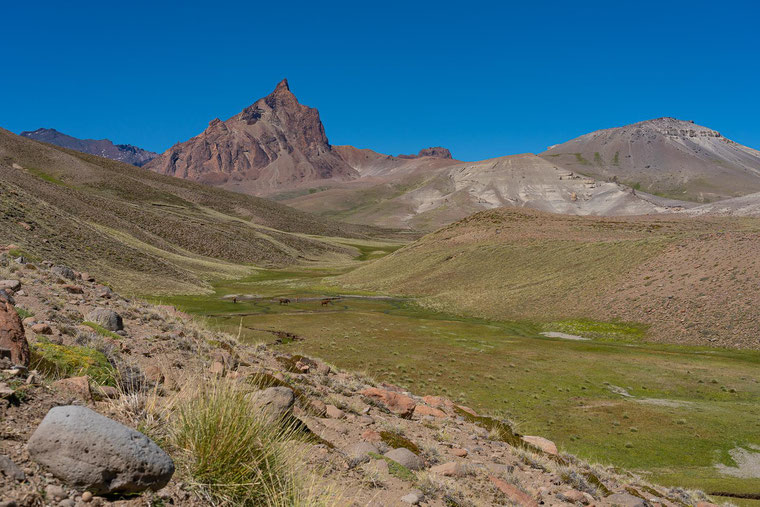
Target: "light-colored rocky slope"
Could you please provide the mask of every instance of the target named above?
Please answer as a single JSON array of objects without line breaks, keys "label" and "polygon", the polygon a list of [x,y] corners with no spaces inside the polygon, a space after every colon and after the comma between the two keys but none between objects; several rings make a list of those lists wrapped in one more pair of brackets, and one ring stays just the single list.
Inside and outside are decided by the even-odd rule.
[{"label": "light-colored rocky slope", "polygon": [[[575,215],[627,215],[660,213],[682,208],[690,204],[668,200],[639,192],[619,184],[579,175],[548,160],[529,154],[516,155],[469,163],[426,157],[414,160],[390,159],[369,150],[354,150],[346,158],[358,166],[362,179],[320,191],[291,197],[283,202],[303,210],[343,219],[350,222],[430,230],[460,219],[478,211],[505,206],[516,206]],[[342,154],[349,150],[342,148]]]},{"label": "light-colored rocky slope", "polygon": [[595,131],[564,143],[552,146],[540,155],[547,160],[573,171],[601,179],[614,179],[631,186],[639,186],[643,190],[679,199],[703,202],[734,197],[760,191],[760,152],[727,139],[716,130],[673,118],[659,118],[621,127]]}]

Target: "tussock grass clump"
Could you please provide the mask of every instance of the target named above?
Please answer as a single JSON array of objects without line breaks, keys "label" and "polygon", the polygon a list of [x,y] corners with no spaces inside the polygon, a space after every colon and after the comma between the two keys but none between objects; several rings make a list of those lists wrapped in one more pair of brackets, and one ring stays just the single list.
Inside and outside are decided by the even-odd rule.
[{"label": "tussock grass clump", "polygon": [[298,464],[303,461],[295,430],[289,426],[283,427],[253,408],[244,388],[226,381],[202,383],[197,390],[177,406],[170,438],[183,455],[182,463],[201,494],[211,503],[218,505],[274,506],[307,505],[324,505],[328,502],[321,496],[316,496],[310,491],[308,477]]},{"label": "tussock grass clump", "polygon": [[46,376],[54,378],[62,378],[86,375],[99,384],[103,385],[116,386],[117,371],[102,352],[89,347],[58,345],[53,343],[41,341],[30,345],[30,368],[39,370]]}]

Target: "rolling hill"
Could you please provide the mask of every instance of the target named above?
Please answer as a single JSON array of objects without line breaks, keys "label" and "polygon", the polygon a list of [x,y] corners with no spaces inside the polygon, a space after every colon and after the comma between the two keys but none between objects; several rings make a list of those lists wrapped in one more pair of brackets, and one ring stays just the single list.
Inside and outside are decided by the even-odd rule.
[{"label": "rolling hill", "polygon": [[659,118],[621,127],[596,131],[551,147],[540,155],[545,159],[573,171],[599,179],[614,180],[653,193],[676,199],[705,202],[735,197],[760,191],[760,152],[727,139],[715,130],[673,118]]},{"label": "rolling hill", "polygon": [[246,266],[280,266],[323,259],[351,258],[358,250],[331,239],[342,237],[360,241],[381,232],[366,227],[347,225],[319,218],[270,201],[164,176],[126,164],[30,140],[0,129],[0,234],[4,243],[14,243],[18,251],[67,264],[76,269],[85,270],[112,281],[123,290],[157,293],[175,291],[195,292],[207,288],[206,278],[223,276],[242,276],[251,270]]},{"label": "rolling hill", "polygon": [[638,217],[584,217],[560,215],[515,208],[501,208],[476,214],[441,229],[385,257],[338,278],[339,283],[352,288],[421,298],[422,304],[440,311],[455,309],[458,313],[500,320],[533,320],[541,322],[562,319],[622,320],[648,325],[647,339],[655,341],[760,349],[760,327],[754,310],[760,302],[757,286],[760,281],[760,263],[756,262],[760,244],[760,220],[751,218],[692,217],[673,215]]}]

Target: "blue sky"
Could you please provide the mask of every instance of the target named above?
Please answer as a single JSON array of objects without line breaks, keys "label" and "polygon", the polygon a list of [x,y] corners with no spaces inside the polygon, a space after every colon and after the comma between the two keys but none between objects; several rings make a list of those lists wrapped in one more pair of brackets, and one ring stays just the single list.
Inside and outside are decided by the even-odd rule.
[{"label": "blue sky", "polygon": [[213,117],[227,118],[271,91],[284,76],[301,102],[319,109],[331,144],[350,144],[387,153],[409,153],[434,144],[448,147],[459,160],[474,160],[522,152],[535,152],[590,131],[662,116],[673,116],[706,125],[743,144],[760,149],[760,36],[758,32],[760,8],[749,2],[714,1],[560,2],[271,2],[58,2],[10,3],[4,5],[0,49],[0,126],[16,132],[49,126],[78,137],[103,138],[161,151],[202,131]]}]

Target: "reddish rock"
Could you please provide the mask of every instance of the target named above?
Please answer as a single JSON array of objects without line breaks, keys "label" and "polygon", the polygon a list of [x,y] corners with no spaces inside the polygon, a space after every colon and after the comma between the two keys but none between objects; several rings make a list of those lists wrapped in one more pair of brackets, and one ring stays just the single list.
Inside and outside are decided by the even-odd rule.
[{"label": "reddish rock", "polygon": [[9,349],[11,352],[11,360],[14,364],[28,366],[29,364],[29,346],[25,336],[24,328],[20,317],[13,306],[7,302],[0,302],[0,348]]},{"label": "reddish rock", "polygon": [[88,377],[85,376],[66,378],[53,382],[52,387],[65,391],[85,401],[90,401],[92,398]]},{"label": "reddish rock", "polygon": [[434,408],[442,409],[445,408],[450,408],[454,406],[452,402],[446,398],[438,396],[424,396],[423,401],[428,405]]},{"label": "reddish rock", "polygon": [[325,417],[327,409],[326,404],[320,400],[313,399],[309,401],[310,408],[311,412],[320,417]]},{"label": "reddish rock", "polygon": [[448,417],[446,413],[439,409],[431,407],[424,405],[417,405],[414,409],[414,416],[420,418],[424,416],[430,416],[440,418]]},{"label": "reddish rock", "polygon": [[83,294],[83,288],[79,286],[71,284],[67,284],[62,287],[66,292],[67,292],[71,294]]},{"label": "reddish rock", "polygon": [[523,436],[522,440],[540,449],[547,454],[556,455],[558,454],[558,450],[555,443],[545,438],[538,436]]},{"label": "reddish rock", "polygon": [[48,335],[52,334],[52,329],[48,324],[44,323],[38,323],[31,326],[31,329],[34,333],[44,335]]},{"label": "reddish rock", "polygon": [[498,490],[499,489],[511,501],[518,505],[525,507],[538,507],[538,503],[528,495],[520,490],[515,486],[499,478],[492,476],[488,477]]},{"label": "reddish rock", "polygon": [[466,449],[460,448],[454,448],[451,450],[451,454],[458,457],[465,457],[468,455],[468,451]]},{"label": "reddish rock", "polygon": [[399,393],[378,388],[369,388],[361,391],[361,394],[383,404],[392,412],[404,417],[411,417],[415,409],[416,405],[413,399],[408,396]]},{"label": "reddish rock", "polygon": [[456,405],[457,408],[475,417],[478,417],[478,414],[472,409],[466,406],[462,405]]}]

